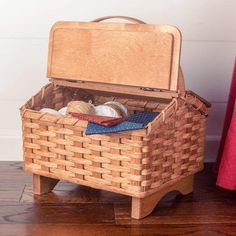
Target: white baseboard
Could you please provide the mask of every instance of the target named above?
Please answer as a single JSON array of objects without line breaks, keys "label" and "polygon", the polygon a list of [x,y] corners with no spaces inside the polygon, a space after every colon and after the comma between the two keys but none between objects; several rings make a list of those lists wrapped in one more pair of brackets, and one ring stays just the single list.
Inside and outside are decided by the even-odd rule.
[{"label": "white baseboard", "polygon": [[[23,160],[22,149],[22,140],[20,135],[18,131],[18,133],[13,130],[1,130],[0,133],[0,161],[21,161]],[[205,161],[208,162],[214,162],[216,158],[220,141],[220,135],[207,135],[206,138],[205,157]]]}]

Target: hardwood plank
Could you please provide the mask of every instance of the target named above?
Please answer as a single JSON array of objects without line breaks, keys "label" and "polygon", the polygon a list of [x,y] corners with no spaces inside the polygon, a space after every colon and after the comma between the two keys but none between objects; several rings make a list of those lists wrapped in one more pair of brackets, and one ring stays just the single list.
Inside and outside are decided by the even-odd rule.
[{"label": "hardwood plank", "polygon": [[0,205],[3,205],[9,203],[16,203],[20,202],[20,200],[22,196],[25,186],[25,184],[23,183],[0,183]]},{"label": "hardwood plank", "polygon": [[197,174],[194,189],[194,193],[183,197],[178,196],[174,193],[170,193],[163,198],[151,215],[141,220],[130,219],[131,201],[130,197],[77,185],[71,183],[60,181],[52,193],[39,196],[32,195],[32,175],[22,172],[22,163],[8,162],[0,163],[0,235],[5,236],[22,235],[20,236],[43,235],[68,235],[72,236],[77,235],[120,235],[124,236],[129,235],[145,235],[149,236],[154,235],[192,235],[196,236],[201,235],[217,236],[228,235],[236,235],[236,195],[235,191],[228,191],[215,186],[216,179],[211,170],[213,165],[206,164],[203,172]]},{"label": "hardwood plank", "polygon": [[226,204],[220,202],[216,202],[210,203],[211,202],[202,203],[200,202],[198,203],[175,201],[173,202],[161,202],[149,216],[141,220],[132,219],[130,214],[131,208],[129,204],[115,204],[115,211],[116,223],[125,225],[130,224],[150,224],[161,225],[165,224],[169,225],[174,224],[201,224],[226,223],[230,222],[236,225],[236,210],[235,203],[226,205]]},{"label": "hardwood plank", "polygon": [[19,224],[23,223],[28,224],[65,224],[63,223],[72,224],[110,224],[114,223],[114,213],[112,204],[98,204],[61,204],[57,205],[39,204],[13,205],[4,205],[0,207],[0,224]]},{"label": "hardwood plank", "polygon": [[122,202],[131,204],[131,198],[123,195],[101,190],[93,189],[89,187],[83,186],[65,182],[59,182],[58,184],[52,192],[48,194],[37,196],[33,194],[32,185],[26,185],[21,199],[21,203],[47,203],[54,204],[65,203],[69,204],[74,203],[114,203],[114,202],[118,203],[122,203]]},{"label": "hardwood plank", "polygon": [[220,224],[198,225],[158,225],[158,227],[154,225],[130,225],[126,226],[122,225],[97,225],[99,224],[92,225],[60,224],[15,224],[15,228],[10,224],[2,224],[0,228],[0,236],[14,236],[18,235],[23,236],[35,236],[50,235],[63,236],[67,235],[74,236],[89,236],[93,235],[100,236],[142,236],[167,236],[181,236],[185,235],[190,236],[236,236],[236,226],[229,224]]},{"label": "hardwood plank", "polygon": [[31,183],[32,181],[32,175],[23,171],[23,163],[21,162],[15,162],[5,161],[1,161],[0,164],[0,177],[1,183]]}]

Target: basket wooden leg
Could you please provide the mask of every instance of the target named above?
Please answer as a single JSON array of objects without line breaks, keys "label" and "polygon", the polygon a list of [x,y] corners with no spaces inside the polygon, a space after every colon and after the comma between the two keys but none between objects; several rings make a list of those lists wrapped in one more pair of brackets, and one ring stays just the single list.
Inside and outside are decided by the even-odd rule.
[{"label": "basket wooden leg", "polygon": [[46,193],[50,192],[55,186],[59,181],[59,180],[42,176],[34,174],[33,175],[33,190],[34,194],[40,195]]},{"label": "basket wooden leg", "polygon": [[191,175],[177,182],[172,185],[162,189],[161,190],[150,195],[144,198],[140,198],[132,197],[132,208],[131,217],[136,219],[140,219],[145,217],[151,213],[159,201],[168,193],[173,191],[177,191],[181,193],[182,195],[186,195],[192,192],[193,192],[194,176],[195,175]]}]

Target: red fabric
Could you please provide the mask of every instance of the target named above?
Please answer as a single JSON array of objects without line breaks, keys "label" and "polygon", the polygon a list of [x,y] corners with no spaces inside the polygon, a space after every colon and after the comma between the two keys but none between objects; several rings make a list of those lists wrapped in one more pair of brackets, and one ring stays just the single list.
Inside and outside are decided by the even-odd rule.
[{"label": "red fabric", "polygon": [[232,190],[236,190],[236,101],[235,103],[236,97],[236,60],[235,62],[233,76],[229,96],[226,113],[221,141],[216,164],[215,165],[215,171],[218,171],[217,185],[218,185],[224,188]]},{"label": "red fabric", "polygon": [[82,120],[90,121],[91,122],[105,126],[111,126],[122,122],[126,119],[122,118],[117,118],[104,116],[100,116],[87,114],[80,113],[70,112],[71,115]]}]

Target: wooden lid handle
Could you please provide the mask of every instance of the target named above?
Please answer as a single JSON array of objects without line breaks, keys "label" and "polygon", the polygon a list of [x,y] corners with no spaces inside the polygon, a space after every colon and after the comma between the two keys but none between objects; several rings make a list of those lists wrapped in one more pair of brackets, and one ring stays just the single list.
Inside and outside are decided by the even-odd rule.
[{"label": "wooden lid handle", "polygon": [[141,24],[146,24],[146,23],[136,18],[125,16],[103,16],[105,17],[101,17],[94,20],[91,22],[98,22],[106,20],[115,18],[120,19],[124,19],[131,22]]}]

